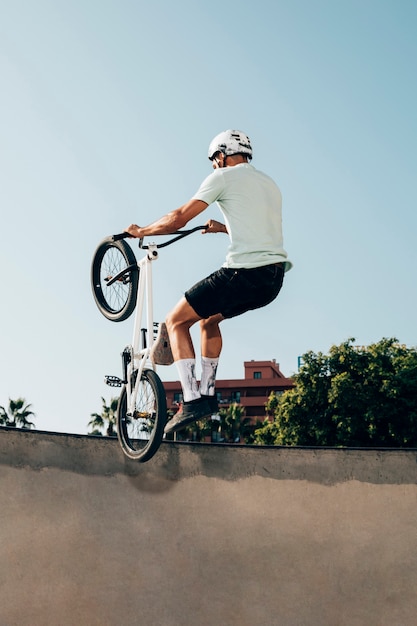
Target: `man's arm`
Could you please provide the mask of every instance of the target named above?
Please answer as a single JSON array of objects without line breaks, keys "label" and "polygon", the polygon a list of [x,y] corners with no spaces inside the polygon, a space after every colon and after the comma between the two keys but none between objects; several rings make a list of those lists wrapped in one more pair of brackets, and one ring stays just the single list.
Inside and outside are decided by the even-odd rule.
[{"label": "man's arm", "polygon": [[132,237],[141,238],[146,236],[171,234],[182,228],[192,219],[201,213],[207,208],[208,204],[202,200],[192,199],[189,202],[162,217],[158,220],[145,227],[141,227],[133,223],[124,231],[129,233]]}]

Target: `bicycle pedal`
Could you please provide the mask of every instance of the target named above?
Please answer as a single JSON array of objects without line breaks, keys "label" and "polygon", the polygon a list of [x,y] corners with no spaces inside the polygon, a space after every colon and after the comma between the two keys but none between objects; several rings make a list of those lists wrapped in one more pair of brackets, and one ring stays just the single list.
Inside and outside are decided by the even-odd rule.
[{"label": "bicycle pedal", "polygon": [[105,378],[105,382],[108,386],[115,387],[120,387],[125,383],[119,377],[115,376],[106,375]]}]

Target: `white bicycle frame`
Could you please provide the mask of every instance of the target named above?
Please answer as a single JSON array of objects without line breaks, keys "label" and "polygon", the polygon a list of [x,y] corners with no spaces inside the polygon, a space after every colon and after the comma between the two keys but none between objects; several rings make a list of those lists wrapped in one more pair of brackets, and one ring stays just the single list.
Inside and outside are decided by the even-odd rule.
[{"label": "white bicycle frame", "polygon": [[[130,358],[126,370],[127,374],[126,378],[127,400],[127,415],[133,415],[135,411],[135,405],[138,391],[144,368],[156,370],[154,363],[150,360],[150,355],[154,340],[153,294],[152,262],[158,259],[159,255],[156,244],[149,244],[146,255],[137,262],[139,273],[137,300],[135,314],[133,337],[132,345],[126,347],[124,351],[130,354]],[[133,370],[137,370],[137,376],[132,390]],[[143,326],[144,317],[146,313],[146,324]]]}]

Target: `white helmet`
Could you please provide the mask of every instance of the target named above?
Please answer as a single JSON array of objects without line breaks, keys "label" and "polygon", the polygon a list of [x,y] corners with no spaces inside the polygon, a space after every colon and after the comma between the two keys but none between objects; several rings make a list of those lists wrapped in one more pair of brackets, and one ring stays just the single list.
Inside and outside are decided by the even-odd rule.
[{"label": "white helmet", "polygon": [[252,157],[252,148],[249,137],[241,131],[235,130],[226,130],[217,135],[210,143],[208,151],[208,157],[211,161],[217,152],[220,152],[228,156],[236,154],[246,154],[250,160]]}]

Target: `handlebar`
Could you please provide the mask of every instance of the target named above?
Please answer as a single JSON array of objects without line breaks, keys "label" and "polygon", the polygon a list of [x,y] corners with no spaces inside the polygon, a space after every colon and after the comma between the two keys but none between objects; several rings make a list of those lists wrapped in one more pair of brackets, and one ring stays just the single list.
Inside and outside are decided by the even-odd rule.
[{"label": "handlebar", "polygon": [[[205,225],[201,225],[187,230],[181,230],[170,233],[167,235],[173,235],[173,238],[168,241],[156,245],[157,249],[165,247],[199,230],[203,230],[207,227]],[[127,232],[123,232],[112,236],[109,238],[113,241],[116,241],[127,238],[133,238]],[[149,249],[149,245],[143,245],[143,238],[139,238],[139,248],[144,249]]]}]

